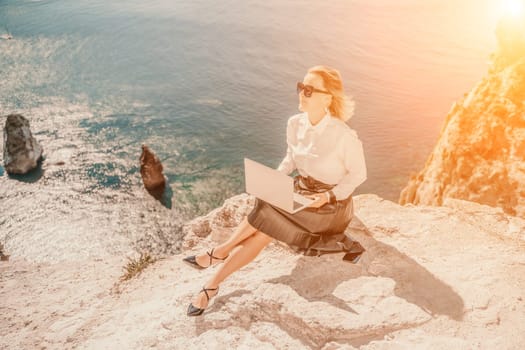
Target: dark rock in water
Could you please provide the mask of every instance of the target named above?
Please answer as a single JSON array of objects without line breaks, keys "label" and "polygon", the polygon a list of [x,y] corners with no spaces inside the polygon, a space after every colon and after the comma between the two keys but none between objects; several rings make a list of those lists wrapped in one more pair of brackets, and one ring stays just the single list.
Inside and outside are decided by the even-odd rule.
[{"label": "dark rock in water", "polygon": [[10,174],[24,174],[36,168],[39,162],[42,158],[43,149],[32,135],[30,129],[29,122],[26,118],[19,114],[12,114],[7,116],[6,123],[4,129],[4,164],[6,172]]},{"label": "dark rock in water", "polygon": [[0,261],[8,261],[9,259],[9,255],[4,254],[3,247],[3,246],[0,242]]},{"label": "dark rock in water", "polygon": [[162,198],[164,191],[165,191],[166,181],[165,177],[163,173],[163,167],[160,161],[156,155],[150,150],[148,146],[142,144],[142,153],[140,159],[140,171],[143,181],[145,187],[151,195],[158,199]]}]

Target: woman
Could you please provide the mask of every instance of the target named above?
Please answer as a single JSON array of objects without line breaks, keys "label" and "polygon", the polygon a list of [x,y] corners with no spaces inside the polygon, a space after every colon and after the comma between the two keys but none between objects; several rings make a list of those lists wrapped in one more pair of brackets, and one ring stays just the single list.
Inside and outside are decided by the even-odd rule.
[{"label": "woman", "polygon": [[[353,217],[353,204],[351,195],[355,188],[366,180],[366,166],[361,142],[356,133],[345,122],[353,114],[353,102],[345,95],[339,71],[326,66],[315,66],[309,69],[302,82],[296,84],[299,95],[299,109],[302,113],[290,117],[287,124],[287,154],[277,169],[288,175],[297,168],[299,175],[294,177],[295,191],[315,199],[308,207],[294,214],[289,213],[273,206],[257,198],[253,209],[240,224],[228,240],[205,254],[186,257],[184,261],[197,268],[201,269],[224,262],[220,269],[205,285],[189,306],[186,314],[193,316],[202,314],[210,299],[218,293],[219,284],[230,275],[254,259],[274,238],[286,243],[294,250],[305,255],[320,255],[330,253],[346,252],[343,259],[355,263],[364,251],[362,246],[345,235],[344,231]],[[239,248],[232,252],[235,247]]]}]

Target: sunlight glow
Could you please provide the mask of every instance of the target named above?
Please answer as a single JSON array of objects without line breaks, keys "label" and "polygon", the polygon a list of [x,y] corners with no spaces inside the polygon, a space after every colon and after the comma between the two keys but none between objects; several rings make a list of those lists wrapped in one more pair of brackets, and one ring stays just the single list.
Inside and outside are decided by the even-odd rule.
[{"label": "sunlight glow", "polygon": [[525,10],[525,1],[521,0],[503,0],[502,3],[503,9],[502,9],[504,14],[506,15],[510,15],[516,17],[522,16],[524,14]]}]

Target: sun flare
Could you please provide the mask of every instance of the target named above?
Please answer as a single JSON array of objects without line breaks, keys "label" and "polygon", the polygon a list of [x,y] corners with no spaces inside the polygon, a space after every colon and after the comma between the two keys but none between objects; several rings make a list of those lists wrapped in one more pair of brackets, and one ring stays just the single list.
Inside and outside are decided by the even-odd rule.
[{"label": "sun flare", "polygon": [[502,6],[502,12],[506,15],[517,17],[523,16],[523,15],[525,11],[525,1],[523,0],[505,0],[501,2]]}]

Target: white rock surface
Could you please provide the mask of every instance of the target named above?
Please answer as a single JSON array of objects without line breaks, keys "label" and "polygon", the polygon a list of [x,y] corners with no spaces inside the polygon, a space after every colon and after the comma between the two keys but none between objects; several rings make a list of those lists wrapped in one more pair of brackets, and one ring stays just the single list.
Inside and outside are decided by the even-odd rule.
[{"label": "white rock surface", "polygon": [[249,195],[240,195],[227,200],[224,206],[187,224],[183,252],[158,261],[137,277],[116,286],[126,259],[110,255],[91,260],[54,263],[31,262],[15,256],[0,265],[0,348],[78,348],[87,349],[116,348],[139,349],[148,348],[171,349],[203,348],[214,349],[492,349],[522,349],[525,337],[525,220],[507,215],[502,210],[460,200],[446,202],[442,207],[399,205],[374,195],[355,196],[356,216],[347,230],[368,250],[356,266],[343,261],[341,254],[319,257],[297,256],[286,246],[274,240],[255,260],[222,282],[219,294],[213,298],[204,314],[198,317],[186,317],[186,307],[205,282],[220,266],[196,271],[181,261],[183,257],[212,247],[234,228],[253,203]]}]

